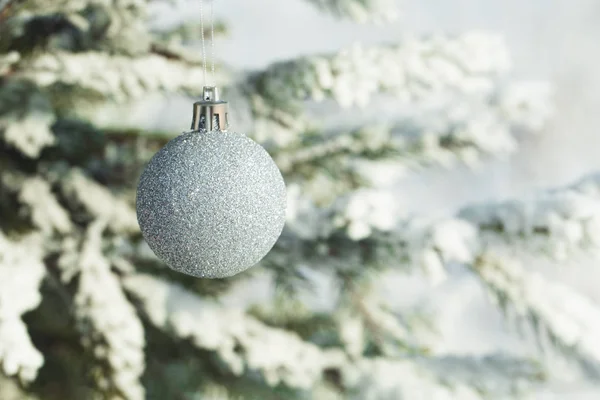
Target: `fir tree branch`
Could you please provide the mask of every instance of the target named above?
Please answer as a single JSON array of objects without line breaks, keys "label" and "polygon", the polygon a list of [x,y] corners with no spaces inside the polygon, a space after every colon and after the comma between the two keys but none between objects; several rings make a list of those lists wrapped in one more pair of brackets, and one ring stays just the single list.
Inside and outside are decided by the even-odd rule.
[{"label": "fir tree branch", "polygon": [[596,338],[600,335],[600,307],[567,286],[557,282],[550,282],[537,273],[531,273],[522,268],[520,264],[503,256],[487,252],[477,257],[471,267],[495,297],[499,305],[505,310],[512,310],[530,323],[540,344],[546,335],[551,345],[579,362],[583,371],[595,380],[600,379],[600,351],[598,350]]},{"label": "fir tree branch", "polygon": [[0,232],[0,371],[9,376],[17,376],[22,382],[30,382],[35,378],[44,361],[42,354],[33,346],[27,331],[27,327],[21,319],[23,314],[37,307],[41,300],[39,289],[41,283],[45,275],[45,267],[43,262],[44,252],[42,235],[32,234],[18,241],[13,241]]},{"label": "fir tree branch", "polygon": [[[201,38],[202,32],[201,28],[202,26],[197,19],[191,19],[193,20],[186,21],[167,29],[163,29],[154,31],[155,37],[162,42],[171,43],[178,43],[183,45],[192,42],[197,42]],[[227,29],[226,24],[222,21],[214,21],[214,33],[216,38],[227,34]],[[211,34],[211,30],[205,27],[204,33],[207,38]]]},{"label": "fir tree branch", "polygon": [[[65,197],[70,200],[69,208],[73,210],[82,210],[85,214],[78,217],[85,218],[88,222],[99,219],[107,222],[111,231],[118,233],[125,234],[138,233],[139,229],[135,212],[132,206],[125,201],[109,191],[107,188],[95,182],[88,177],[79,169],[74,168],[62,173],[59,170],[51,171],[50,175],[55,175],[54,179],[60,178],[61,189]],[[55,174],[61,174],[59,177]]]},{"label": "fir tree branch", "polygon": [[104,0],[96,1],[84,0],[66,1],[28,0],[20,3],[11,15],[0,28],[0,48],[17,49],[24,53],[29,53],[34,49],[79,51],[94,50],[103,50],[121,54],[140,55],[147,53],[150,43],[150,37],[145,12],[145,2],[137,0],[120,1]]},{"label": "fir tree branch", "polygon": [[134,58],[116,55],[112,56],[99,52],[75,53],[57,52],[52,54],[45,53],[20,64],[15,76],[29,79],[39,86],[56,90],[63,95],[68,94],[75,95],[88,93],[88,99],[98,95],[102,99],[123,102],[141,97],[148,93],[160,92],[197,94],[201,91],[204,83],[201,67],[178,61],[172,61],[156,55],[150,55]]},{"label": "fir tree branch", "polygon": [[202,300],[192,293],[176,285],[160,280],[148,275],[132,275],[124,279],[126,289],[140,301],[140,305],[150,322],[158,328],[170,333],[174,338],[190,340],[196,347],[216,352],[219,358],[230,371],[238,376],[252,371],[260,373],[267,384],[274,386],[282,383],[292,388],[307,389],[322,378],[324,370],[338,366],[343,360],[341,352],[333,350],[323,350],[315,345],[303,341],[294,334],[278,329],[269,327],[235,309],[226,309],[212,302]]},{"label": "fir tree branch", "polygon": [[497,78],[505,75],[510,70],[510,59],[505,45],[499,36],[473,32],[455,37],[437,36],[421,39],[408,39],[400,44],[392,46],[356,46],[333,55],[306,57],[274,64],[264,71],[250,76],[248,80],[257,93],[270,104],[276,105],[281,102],[284,106],[294,101],[334,99],[342,107],[368,104],[374,94],[380,92],[387,92],[404,98],[421,99],[438,93],[442,90],[451,90],[461,93],[488,93],[494,90]]},{"label": "fir tree branch", "polygon": [[[111,271],[109,262],[102,253],[102,236],[106,223],[98,219],[89,226],[80,252],[76,260],[79,269],[78,286],[74,301],[75,307],[75,317],[82,336],[83,344],[100,363],[97,367],[95,379],[99,390],[109,398],[144,399],[144,389],[139,380],[145,368],[144,355],[145,340],[143,327],[133,307],[123,293],[119,280]],[[63,261],[62,268],[67,265]]]},{"label": "fir tree branch", "polygon": [[[389,126],[369,126],[349,132],[330,132],[316,136],[308,135],[302,137],[302,142],[293,148],[287,148],[275,153],[275,159],[281,170],[293,176],[301,176],[303,182],[309,181],[325,167],[334,175],[339,174],[343,175],[355,172],[368,180],[365,164],[369,164],[370,169],[376,169],[379,161],[392,162],[397,169],[407,170],[420,168],[433,164],[448,166],[460,161],[470,165],[489,155],[503,156],[512,153],[518,148],[517,135],[520,131],[535,132],[549,116],[548,103],[548,88],[543,85],[533,86],[528,83],[508,87],[496,96],[483,103],[458,102],[442,110],[414,115]],[[525,118],[522,110],[528,110]]]},{"label": "fir tree branch", "polygon": [[10,72],[13,65],[17,63],[20,59],[20,52],[12,51],[5,54],[0,54],[0,76],[6,75]]},{"label": "fir tree branch", "polygon": [[459,216],[479,226],[481,231],[494,238],[503,240],[512,246],[521,247],[529,251],[544,251],[559,260],[565,259],[573,252],[583,249],[597,254],[600,247],[600,175],[594,174],[566,187],[538,193],[534,197],[523,200],[517,200],[467,207],[460,212]]},{"label": "fir tree branch", "polygon": [[364,279],[357,279],[353,275],[341,273],[342,286],[336,319],[341,340],[348,354],[355,359],[363,356],[369,341],[373,342],[377,348],[377,352],[385,357],[394,358],[409,355],[424,355],[428,350],[418,344],[418,339],[413,336],[407,326],[403,324],[399,316],[393,313],[375,291],[372,283]]},{"label": "fir tree branch", "polygon": [[395,20],[398,14],[397,3],[393,0],[307,0],[320,9],[328,12],[340,17],[348,17],[360,23],[369,22],[386,22]]},{"label": "fir tree branch", "polygon": [[509,357],[492,356],[484,358],[467,357],[415,358],[391,359],[385,358],[362,359],[344,373],[344,383],[353,390],[348,391],[347,399],[357,400],[369,398],[384,399],[418,399],[416,398],[446,400],[462,398],[475,399],[512,399],[524,397],[527,391],[519,383],[539,381],[541,376],[540,370],[530,361]]},{"label": "fir tree branch", "polygon": [[480,392],[484,397],[505,396],[512,398],[526,391],[526,387],[536,386],[546,380],[546,373],[538,362],[501,353],[502,354],[492,354],[481,357],[475,356],[448,356],[425,358],[419,358],[418,364],[437,374],[443,382],[452,383],[461,383],[474,388]]},{"label": "fir tree branch", "polygon": [[50,129],[55,120],[54,111],[48,98],[36,87],[29,82],[11,80],[0,86],[0,137],[4,142],[13,147],[29,158],[37,158],[44,148],[55,143],[55,138]]},{"label": "fir tree branch", "polygon": [[26,180],[22,183],[19,198],[20,202],[28,207],[28,211],[31,217],[34,226],[46,234],[50,234],[55,231],[62,234],[66,234],[72,231],[73,227],[69,214],[59,203],[54,195],[52,194],[50,184],[39,177],[34,177]]},{"label": "fir tree branch", "polygon": [[421,39],[408,39],[396,46],[363,47],[357,46],[334,55],[314,56],[274,64],[262,72],[250,75],[241,86],[250,103],[253,115],[257,121],[256,135],[260,141],[273,140],[281,146],[297,143],[297,134],[308,127],[306,118],[301,111],[305,100],[320,101],[331,99],[342,107],[366,106],[377,93],[385,93],[413,103],[426,103],[452,93],[454,102],[457,96],[471,97],[485,102],[500,89],[499,79],[510,71],[510,62],[507,50],[500,37],[486,33],[473,32],[460,36],[437,36]]},{"label": "fir tree branch", "polygon": [[0,397],[4,400],[39,400],[39,397],[27,392],[26,390],[19,386],[15,380],[8,378],[1,373],[0,374]]},{"label": "fir tree branch", "polygon": [[[437,221],[415,219],[404,221],[398,209],[394,210],[394,200],[384,201],[383,193],[359,191],[347,199],[348,203],[336,203],[330,210],[333,214],[315,220],[316,225],[311,229],[313,237],[304,244],[309,247],[326,246],[329,250],[321,253],[319,263],[327,263],[332,268],[345,268],[349,265],[360,265],[362,269],[372,261],[379,263],[393,262],[422,268],[436,281],[444,280],[446,264],[457,263],[469,266],[500,300],[501,307],[514,309],[533,324],[538,332],[546,332],[554,345],[579,361],[593,377],[600,362],[600,357],[591,347],[600,327],[590,321],[600,320],[600,308],[574,291],[559,283],[547,282],[538,276],[527,272],[507,256],[491,258],[487,255],[504,250],[502,243],[514,244],[514,239],[527,240],[534,238],[552,248],[565,242],[571,250],[588,246],[597,249],[597,228],[600,224],[600,179],[591,177],[571,187],[549,192],[530,202],[513,202],[477,208],[468,208],[459,215],[463,218]],[[287,229],[296,229],[293,213]],[[390,255],[384,255],[390,249]]]}]

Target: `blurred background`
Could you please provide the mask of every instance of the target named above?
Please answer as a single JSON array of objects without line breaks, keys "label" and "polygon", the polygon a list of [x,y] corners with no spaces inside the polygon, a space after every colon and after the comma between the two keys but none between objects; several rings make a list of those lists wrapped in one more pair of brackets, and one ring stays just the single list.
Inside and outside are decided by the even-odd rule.
[{"label": "blurred background", "polygon": [[208,281],[176,274],[156,259],[139,234],[134,211],[135,186],[143,166],[162,145],[190,126],[192,105],[203,85],[200,33],[200,1],[0,0],[0,165],[2,177],[0,212],[0,399],[429,399],[528,398],[539,399],[598,399],[600,352],[600,273],[597,268],[600,240],[599,115],[600,83],[598,52],[600,5],[592,0],[477,1],[473,0],[229,0],[215,1],[217,81],[230,104],[233,126],[263,144],[279,165],[288,186],[288,221],[280,241],[259,265],[231,279]]}]

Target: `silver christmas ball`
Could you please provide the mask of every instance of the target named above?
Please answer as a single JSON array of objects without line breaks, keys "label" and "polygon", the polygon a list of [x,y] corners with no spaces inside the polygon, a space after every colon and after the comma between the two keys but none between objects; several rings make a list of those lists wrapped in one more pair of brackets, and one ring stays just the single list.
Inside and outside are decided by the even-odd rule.
[{"label": "silver christmas ball", "polygon": [[237,274],[256,264],[270,251],[280,235],[284,225],[286,208],[286,189],[281,173],[268,153],[259,145],[246,136],[237,133],[218,131],[196,131],[183,134],[172,140],[152,158],[141,176],[138,188],[136,205],[138,221],[145,239],[155,254],[174,270],[197,277],[208,278],[223,278]]}]

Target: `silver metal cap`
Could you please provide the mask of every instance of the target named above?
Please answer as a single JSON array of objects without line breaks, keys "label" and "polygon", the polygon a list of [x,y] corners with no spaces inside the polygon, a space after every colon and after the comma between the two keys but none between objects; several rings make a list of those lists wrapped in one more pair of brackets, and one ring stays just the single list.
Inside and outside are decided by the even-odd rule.
[{"label": "silver metal cap", "polygon": [[215,131],[213,130],[226,131],[228,128],[228,117],[227,102],[220,100],[218,90],[216,87],[206,86],[203,89],[203,100],[194,103],[193,108],[193,116],[191,128],[193,131],[198,130]]}]

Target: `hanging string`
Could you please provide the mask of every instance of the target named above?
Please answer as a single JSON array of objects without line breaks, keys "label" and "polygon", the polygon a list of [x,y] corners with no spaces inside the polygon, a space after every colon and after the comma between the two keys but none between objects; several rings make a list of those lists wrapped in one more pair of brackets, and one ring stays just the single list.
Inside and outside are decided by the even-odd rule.
[{"label": "hanging string", "polygon": [[200,0],[200,16],[201,34],[202,56],[202,61],[204,70],[203,71],[204,82],[204,86],[207,86],[207,63],[205,43],[204,26],[203,6],[204,0]]},{"label": "hanging string", "polygon": [[215,73],[215,48],[214,35],[215,31],[214,26],[214,10],[213,3],[214,5],[214,0],[210,0],[210,13],[211,35],[211,48],[212,70],[212,78],[213,86],[216,86]]}]

